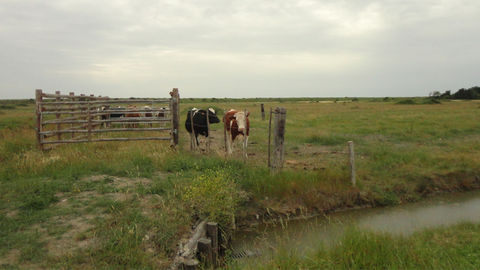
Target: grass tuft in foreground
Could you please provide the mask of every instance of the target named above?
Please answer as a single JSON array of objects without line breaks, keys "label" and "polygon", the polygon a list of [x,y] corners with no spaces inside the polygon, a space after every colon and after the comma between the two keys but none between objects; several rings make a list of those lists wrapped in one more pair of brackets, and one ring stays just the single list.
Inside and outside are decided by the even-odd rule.
[{"label": "grass tuft in foreground", "polygon": [[229,268],[234,269],[477,269],[480,264],[480,225],[467,223],[455,226],[422,231],[407,237],[390,235],[385,233],[376,233],[352,228],[338,241],[337,245],[331,248],[322,247],[309,254],[300,254],[294,251],[280,250],[273,258],[256,261],[244,264],[240,262],[232,262]]}]

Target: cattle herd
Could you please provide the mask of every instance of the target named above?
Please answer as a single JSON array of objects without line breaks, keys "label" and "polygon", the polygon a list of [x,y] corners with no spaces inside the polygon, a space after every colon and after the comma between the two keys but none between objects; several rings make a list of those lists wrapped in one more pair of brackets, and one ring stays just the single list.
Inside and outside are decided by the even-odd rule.
[{"label": "cattle herd", "polygon": [[[245,157],[247,148],[250,125],[249,118],[249,112],[232,109],[225,113],[223,120],[224,128],[226,136],[226,149],[228,154],[232,154],[234,142],[239,135],[243,135],[243,142],[242,144]],[[127,118],[133,119],[154,117],[161,118],[165,118],[167,108],[162,108],[154,110],[149,106],[143,106],[139,108],[135,106],[130,105],[126,107],[115,106],[117,107],[105,106],[98,109],[102,120],[111,120]],[[219,123],[220,121],[213,107],[206,110],[196,108],[192,108],[187,114],[185,124],[186,130],[195,138],[195,142],[198,147],[199,143],[198,138],[199,135],[209,138],[209,125]],[[138,123],[132,122],[124,123],[127,128],[138,128]],[[103,127],[109,127],[113,121],[106,121]],[[152,123],[147,124],[151,127]]]},{"label": "cattle herd", "polygon": [[[226,134],[226,143],[227,153],[232,154],[233,152],[233,144],[238,135],[243,135],[243,148],[245,157],[247,156],[246,151],[248,140],[250,125],[248,117],[249,116],[249,112],[231,109],[227,112],[225,114],[223,118],[224,127]],[[220,121],[213,108],[208,108],[208,110],[204,110],[196,108],[193,108],[188,111],[185,123],[186,130],[195,137],[196,144],[199,145],[198,138],[198,134],[207,137],[209,136],[209,124],[219,123]]]},{"label": "cattle herd", "polygon": [[[113,107],[107,106],[103,106],[97,110],[100,112],[109,111],[108,113],[101,113],[101,120],[127,118],[154,117],[165,118],[165,110],[168,109],[164,107],[160,108],[160,111],[156,110],[154,112],[150,106],[144,106],[138,109],[137,106],[130,105],[126,107],[117,106]],[[126,126],[136,128],[138,127],[138,123],[130,123]],[[105,122],[103,127],[107,127],[111,125],[111,122]],[[152,123],[147,124],[152,128]]]}]

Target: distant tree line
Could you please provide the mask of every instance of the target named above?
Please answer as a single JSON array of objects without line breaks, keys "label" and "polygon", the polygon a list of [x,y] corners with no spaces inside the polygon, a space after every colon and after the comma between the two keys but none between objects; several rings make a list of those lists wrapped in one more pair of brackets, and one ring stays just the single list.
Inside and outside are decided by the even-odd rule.
[{"label": "distant tree line", "polygon": [[475,86],[467,89],[463,88],[462,88],[458,90],[453,94],[451,94],[451,90],[447,90],[443,93],[436,91],[430,93],[429,96],[434,98],[453,99],[480,99],[480,88],[479,86]]}]

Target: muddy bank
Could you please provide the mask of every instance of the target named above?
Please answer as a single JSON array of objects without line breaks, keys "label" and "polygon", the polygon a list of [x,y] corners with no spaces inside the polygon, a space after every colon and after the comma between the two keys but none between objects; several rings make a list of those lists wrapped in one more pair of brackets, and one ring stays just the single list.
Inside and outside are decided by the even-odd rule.
[{"label": "muddy bank", "polygon": [[[402,183],[389,188],[382,189],[375,187],[365,187],[363,191],[357,188],[352,188],[344,190],[339,189],[322,192],[316,192],[316,194],[304,194],[294,198],[270,198],[266,197],[259,200],[252,198],[244,208],[237,216],[237,230],[247,230],[259,226],[260,224],[276,222],[279,220],[290,220],[307,218],[337,212],[345,211],[354,209],[390,206],[419,201],[426,198],[441,194],[456,192],[468,191],[480,189],[480,178],[478,174],[470,172],[458,172],[445,175],[439,175],[432,177],[426,177],[413,185],[408,186]],[[311,201],[313,196],[316,201]]]}]

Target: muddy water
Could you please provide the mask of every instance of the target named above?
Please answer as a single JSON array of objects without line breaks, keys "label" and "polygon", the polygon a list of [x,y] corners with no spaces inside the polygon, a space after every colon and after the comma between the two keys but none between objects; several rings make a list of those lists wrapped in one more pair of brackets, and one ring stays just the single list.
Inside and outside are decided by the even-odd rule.
[{"label": "muddy water", "polygon": [[281,247],[303,251],[314,249],[320,245],[330,245],[340,238],[347,227],[354,225],[358,228],[381,232],[388,232],[394,234],[408,235],[421,229],[452,225],[463,222],[469,222],[480,223],[480,191],[446,195],[428,199],[421,202],[391,207],[355,210],[307,219],[286,222],[282,221],[262,226],[255,231],[247,231],[239,232],[234,236],[233,251],[234,255],[247,249],[247,253],[259,253],[267,255]]}]

